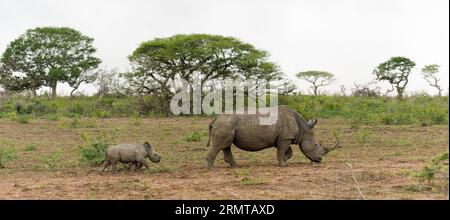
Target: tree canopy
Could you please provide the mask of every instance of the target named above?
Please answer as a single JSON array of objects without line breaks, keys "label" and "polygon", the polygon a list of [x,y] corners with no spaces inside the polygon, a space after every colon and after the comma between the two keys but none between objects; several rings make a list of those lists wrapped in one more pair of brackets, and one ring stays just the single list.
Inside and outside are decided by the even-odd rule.
[{"label": "tree canopy", "polygon": [[387,61],[380,64],[372,73],[376,75],[376,79],[380,81],[388,81],[396,89],[398,98],[402,100],[404,91],[408,83],[408,78],[412,69],[417,64],[406,57],[400,57],[392,57]]},{"label": "tree canopy", "polygon": [[170,80],[174,80],[180,78],[192,83],[194,79],[200,79],[202,84],[210,79],[216,79],[229,77],[233,78],[250,79],[275,79],[281,75],[278,66],[267,60],[269,55],[266,51],[256,49],[254,46],[242,42],[235,38],[216,35],[200,34],[192,34],[188,35],[177,35],[166,38],[158,38],[143,43],[128,57],[134,69],[131,78],[139,78],[143,86],[146,91],[165,90]]},{"label": "tree canopy", "polygon": [[49,86],[52,91],[52,99],[56,96],[57,82],[66,82],[70,85],[77,88],[82,81],[92,81],[92,77],[88,77],[88,72],[98,67],[101,62],[101,60],[93,55],[96,50],[92,44],[94,39],[84,35],[73,29],[65,27],[37,27],[39,28],[30,29],[9,44],[1,58],[2,65],[0,71],[0,83],[8,90],[21,91],[26,90],[30,90],[34,92],[43,86]]},{"label": "tree canopy", "polygon": [[314,95],[319,95],[319,88],[322,87],[332,84],[335,80],[334,76],[332,73],[324,71],[318,71],[312,70],[314,71],[306,71],[297,73],[296,76],[300,79],[304,80],[310,83],[311,83],[311,87],[313,90]]},{"label": "tree canopy", "polygon": [[427,81],[429,85],[437,89],[438,91],[438,96],[441,96],[442,94],[442,88],[439,84],[440,79],[438,75],[437,75],[439,71],[440,66],[436,64],[432,64],[424,66],[422,69],[421,68],[423,78]]}]

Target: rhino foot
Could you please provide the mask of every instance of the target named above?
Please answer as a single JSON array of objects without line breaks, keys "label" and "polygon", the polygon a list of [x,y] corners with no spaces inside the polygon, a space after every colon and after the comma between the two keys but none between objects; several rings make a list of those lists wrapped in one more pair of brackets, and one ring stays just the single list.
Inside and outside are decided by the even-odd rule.
[{"label": "rhino foot", "polygon": [[286,167],[289,165],[285,162],[282,162],[277,165],[280,167]]}]

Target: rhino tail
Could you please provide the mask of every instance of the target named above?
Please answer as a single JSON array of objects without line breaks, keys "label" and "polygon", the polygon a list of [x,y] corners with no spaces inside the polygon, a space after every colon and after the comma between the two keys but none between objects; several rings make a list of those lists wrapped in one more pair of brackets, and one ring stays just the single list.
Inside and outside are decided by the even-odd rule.
[{"label": "rhino tail", "polygon": [[211,132],[213,123],[218,119],[216,117],[209,125],[208,132],[209,136],[208,134],[208,141],[206,146],[209,147],[210,143],[211,136]]}]

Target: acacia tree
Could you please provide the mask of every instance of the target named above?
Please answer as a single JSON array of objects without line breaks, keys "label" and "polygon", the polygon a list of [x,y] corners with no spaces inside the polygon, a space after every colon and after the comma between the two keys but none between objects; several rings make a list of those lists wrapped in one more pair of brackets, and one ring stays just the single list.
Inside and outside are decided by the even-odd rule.
[{"label": "acacia tree", "polygon": [[78,88],[80,82],[92,80],[84,78],[84,74],[96,68],[101,63],[100,59],[93,56],[96,51],[92,44],[93,38],[88,37],[73,29],[64,27],[39,27],[41,28],[30,29],[18,38],[10,43],[3,54],[1,60],[3,64],[0,73],[0,82],[11,90],[20,91],[30,89],[36,94],[36,90],[43,86],[49,86],[51,89],[51,95],[52,99],[56,97],[57,84],[60,82],[67,82],[72,86]]},{"label": "acacia tree", "polygon": [[380,81],[387,81],[395,88],[397,92],[397,96],[399,99],[403,99],[403,94],[406,87],[408,83],[408,78],[412,69],[416,64],[408,58],[402,57],[392,57],[387,61],[379,65],[372,73],[376,75],[376,79]]},{"label": "acacia tree", "polygon": [[313,90],[313,92],[315,96],[319,95],[319,88],[322,87],[332,84],[336,79],[335,79],[333,74],[329,72],[323,71],[303,71],[305,72],[300,72],[296,74],[297,77],[310,83]]},{"label": "acacia tree", "polygon": [[152,93],[157,94],[161,101],[161,104],[167,103],[174,91],[170,86],[171,83],[179,79],[185,79],[191,86],[195,79],[200,79],[202,87],[210,79],[236,78],[245,79],[265,79],[269,80],[277,78],[281,74],[277,65],[267,60],[269,55],[266,51],[258,50],[254,46],[240,41],[232,37],[226,37],[217,35],[199,34],[191,34],[189,35],[176,35],[166,38],[159,38],[142,43],[129,57],[130,62],[133,70],[126,75],[129,81],[136,86],[140,93],[148,94]]},{"label": "acacia tree", "polygon": [[294,93],[297,88],[297,86],[288,79],[283,79],[280,84],[280,89],[279,93],[283,95],[287,95],[294,94]]},{"label": "acacia tree", "polygon": [[432,65],[427,65],[422,68],[422,75],[425,80],[429,83],[429,85],[437,89],[438,91],[438,96],[441,96],[442,94],[442,88],[439,84],[440,79],[437,75],[437,74],[439,71],[440,66],[436,64],[430,64]]}]

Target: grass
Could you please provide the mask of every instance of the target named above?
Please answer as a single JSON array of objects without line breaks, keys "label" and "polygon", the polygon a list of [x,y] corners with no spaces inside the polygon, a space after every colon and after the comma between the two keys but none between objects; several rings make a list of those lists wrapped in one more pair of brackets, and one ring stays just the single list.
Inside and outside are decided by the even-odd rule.
[{"label": "grass", "polygon": [[0,168],[4,168],[6,165],[8,163],[12,161],[17,159],[16,152],[14,148],[0,148]]},{"label": "grass", "polygon": [[[425,180],[422,184],[412,173],[419,172],[439,154],[448,150],[448,125],[420,126],[422,125],[364,125],[358,130],[349,129],[348,121],[340,119],[320,119],[315,129],[315,136],[326,145],[334,143],[334,139],[341,139],[342,146],[324,157],[322,163],[314,165],[301,153],[297,146],[292,146],[294,155],[288,162],[289,166],[281,168],[277,166],[276,149],[272,148],[257,152],[247,152],[232,146],[233,155],[240,167],[231,169],[223,159],[223,152],[217,156],[214,169],[207,173],[205,157],[209,149],[204,146],[206,132],[211,119],[203,117],[198,117],[195,124],[187,117],[152,118],[142,117],[140,126],[133,125],[128,118],[105,119],[80,117],[79,121],[82,125],[85,120],[96,119],[96,129],[81,126],[76,129],[60,126],[64,121],[50,121],[45,118],[35,120],[26,127],[7,118],[0,119],[0,149],[17,149],[15,160],[6,163],[0,174],[4,186],[0,191],[0,197],[4,198],[15,195],[19,198],[87,198],[91,186],[97,186],[99,199],[138,199],[149,193],[134,187],[123,189],[118,186],[127,186],[128,182],[119,183],[123,180],[140,180],[149,185],[152,199],[222,199],[226,198],[237,199],[358,199],[347,169],[344,163],[349,161],[348,149],[351,153],[351,160],[358,183],[368,199],[444,199],[444,195],[440,189],[443,176],[436,174],[430,187]],[[101,174],[95,172],[87,173],[92,169],[97,170],[96,163],[82,162],[79,147],[92,148],[97,138],[104,144],[150,142],[162,157],[160,164],[150,163],[150,171],[109,173]],[[22,192],[20,187],[12,187],[16,181],[24,188],[32,188],[34,183],[26,180],[33,179],[44,179],[49,188],[42,190],[33,190]],[[372,138],[367,139],[367,145],[360,144],[354,133],[366,129],[372,132]],[[185,142],[182,137],[194,131],[202,135],[203,142]],[[29,152],[23,150],[27,145],[37,144],[37,149]],[[99,155],[102,161],[105,155],[94,151],[93,155]],[[59,186],[55,195],[54,186]]]},{"label": "grass", "polygon": [[156,166],[153,164],[148,165],[150,166],[149,171],[147,172],[152,173],[172,173],[176,171],[178,169],[174,166],[161,166],[163,165]]},{"label": "grass", "polygon": [[372,141],[373,137],[373,135],[371,131],[367,130],[359,130],[354,133],[355,135],[355,137],[358,143],[362,144],[366,144]]},{"label": "grass", "polygon": [[31,145],[27,145],[24,150],[25,151],[35,151],[37,149],[37,145],[35,144],[29,144]]},{"label": "grass", "polygon": [[40,159],[41,162],[44,167],[45,168],[53,170],[54,169],[60,168],[62,164],[61,163],[62,158],[61,160],[62,155],[61,152],[53,152],[44,156]]},{"label": "grass", "polygon": [[261,179],[249,178],[250,177],[245,177],[240,180],[240,184],[245,186],[249,186],[262,185],[267,183]]},{"label": "grass", "polygon": [[135,126],[140,126],[142,122],[142,121],[141,117],[137,115],[134,115],[130,118],[130,122]]},{"label": "grass", "polygon": [[195,131],[191,132],[185,135],[183,140],[189,142],[200,142],[202,138],[202,136],[199,132]]}]

